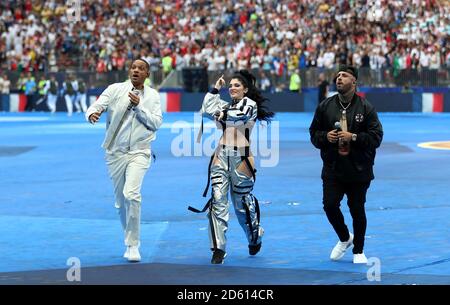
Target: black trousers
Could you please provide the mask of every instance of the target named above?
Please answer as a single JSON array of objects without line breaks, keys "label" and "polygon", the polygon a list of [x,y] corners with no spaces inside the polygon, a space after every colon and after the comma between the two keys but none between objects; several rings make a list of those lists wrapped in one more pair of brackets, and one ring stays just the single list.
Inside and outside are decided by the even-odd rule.
[{"label": "black trousers", "polygon": [[353,230],[354,238],[353,242],[354,246],[353,251],[354,254],[363,253],[365,235],[367,223],[364,205],[366,201],[366,194],[371,182],[343,182],[336,179],[323,179],[323,207],[329,221],[333,227],[339,238],[339,240],[343,242],[349,240],[349,231],[345,223],[343,214],[340,209],[340,203],[342,200],[344,195],[347,195],[347,202],[353,221]]},{"label": "black trousers", "polygon": [[31,111],[35,109],[36,97],[36,95],[34,94],[29,94],[31,95],[26,95],[27,99],[27,102],[25,107],[25,111]]}]

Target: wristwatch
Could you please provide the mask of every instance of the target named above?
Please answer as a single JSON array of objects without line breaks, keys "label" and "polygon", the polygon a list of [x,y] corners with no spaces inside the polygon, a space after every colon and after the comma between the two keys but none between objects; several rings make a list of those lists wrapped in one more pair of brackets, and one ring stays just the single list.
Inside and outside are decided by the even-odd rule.
[{"label": "wristwatch", "polygon": [[351,139],[354,143],[357,139],[357,134],[352,134]]}]

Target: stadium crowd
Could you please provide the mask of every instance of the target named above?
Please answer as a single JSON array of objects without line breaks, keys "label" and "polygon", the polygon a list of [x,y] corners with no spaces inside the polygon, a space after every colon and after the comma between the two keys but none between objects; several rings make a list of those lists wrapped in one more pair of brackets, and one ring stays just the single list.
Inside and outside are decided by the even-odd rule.
[{"label": "stadium crowd", "polygon": [[65,1],[4,0],[0,4],[0,69],[20,72],[39,71],[54,72],[73,67],[86,71],[95,71],[99,73],[115,70],[126,70],[131,59],[139,56],[148,58],[152,71],[164,70],[165,75],[173,69],[181,69],[187,66],[206,66],[209,71],[229,69],[262,69],[264,73],[282,76],[296,70],[311,67],[322,69],[333,69],[341,62],[371,69],[390,68],[394,73],[404,69],[438,69],[450,67],[450,48],[448,42],[450,34],[450,6],[446,0],[413,0],[367,1],[349,0],[313,1],[227,0],[223,1],[191,0],[158,1],[144,0],[103,1],[80,0],[80,20],[72,20]]}]

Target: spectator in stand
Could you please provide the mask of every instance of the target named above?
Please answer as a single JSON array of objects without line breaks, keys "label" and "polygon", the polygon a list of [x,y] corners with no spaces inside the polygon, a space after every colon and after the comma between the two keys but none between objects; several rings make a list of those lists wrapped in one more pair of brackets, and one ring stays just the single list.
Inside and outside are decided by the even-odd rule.
[{"label": "spectator in stand", "polygon": [[[14,5],[9,1],[1,1],[0,6],[0,55],[0,65],[12,71],[54,71],[81,66],[100,73],[116,70],[123,70],[128,60],[138,55],[157,59],[160,67],[165,50],[171,50],[172,63],[165,68],[167,73],[170,67],[177,69],[177,65],[215,65],[221,71],[222,62],[206,62],[208,54],[203,53],[203,49],[210,49],[226,57],[224,69],[255,68],[258,61],[268,76],[271,70],[284,77],[296,67],[316,67],[333,70],[340,63],[351,63],[357,67],[370,69],[370,51],[385,58],[398,59],[398,63],[402,64],[402,57],[418,57],[420,68],[436,70],[432,67],[448,68],[448,34],[450,7],[445,1],[432,0],[428,1],[405,0],[383,1],[333,1],[325,3],[321,1],[252,1],[243,2],[231,0],[203,2],[201,6],[195,1],[176,1],[160,4],[148,11],[150,0],[118,2],[112,1],[84,0],[81,5],[81,22],[67,23],[66,8],[64,2],[46,1],[42,4],[26,1],[21,5]],[[361,69],[361,79],[364,80],[365,69]],[[417,51],[417,45],[423,45],[425,49]],[[179,61],[180,56],[186,60]]]},{"label": "spectator in stand", "polygon": [[2,74],[4,75],[0,78],[0,95],[1,97],[0,102],[1,100],[0,109],[2,111],[9,111],[9,101],[10,87],[11,83],[6,74]]},{"label": "spectator in stand", "polygon": [[291,74],[290,81],[289,90],[294,93],[301,93],[301,79],[298,68],[297,70],[296,68],[295,71]]},{"label": "spectator in stand", "polygon": [[37,88],[37,84],[36,84],[34,76],[33,77],[30,71],[27,76],[27,78],[25,82],[25,93],[27,100],[25,111],[35,111],[36,92]]},{"label": "spectator in stand", "polygon": [[266,72],[261,72],[260,81],[260,87],[262,92],[269,92],[273,89],[272,88],[271,82],[269,78],[265,73]]}]

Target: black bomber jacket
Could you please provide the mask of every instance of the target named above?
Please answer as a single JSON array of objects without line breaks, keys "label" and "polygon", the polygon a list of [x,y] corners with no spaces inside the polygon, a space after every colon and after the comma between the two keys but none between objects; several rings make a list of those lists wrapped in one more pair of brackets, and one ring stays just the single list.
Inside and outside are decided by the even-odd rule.
[{"label": "black bomber jacket", "polygon": [[[357,135],[356,141],[350,141],[351,145],[349,157],[355,168],[359,172],[367,172],[368,179],[373,179],[373,175],[372,168],[375,160],[376,150],[381,144],[383,136],[383,129],[375,109],[367,100],[355,94],[350,105],[346,110],[347,114],[347,123],[348,131]],[[323,161],[324,167],[334,168],[338,155],[337,143],[330,143],[327,139],[327,132],[335,129],[334,124],[341,119],[342,108],[338,99],[338,94],[326,99],[319,104],[316,110],[311,124],[309,129],[311,142],[316,148],[320,149],[321,157]]]}]

